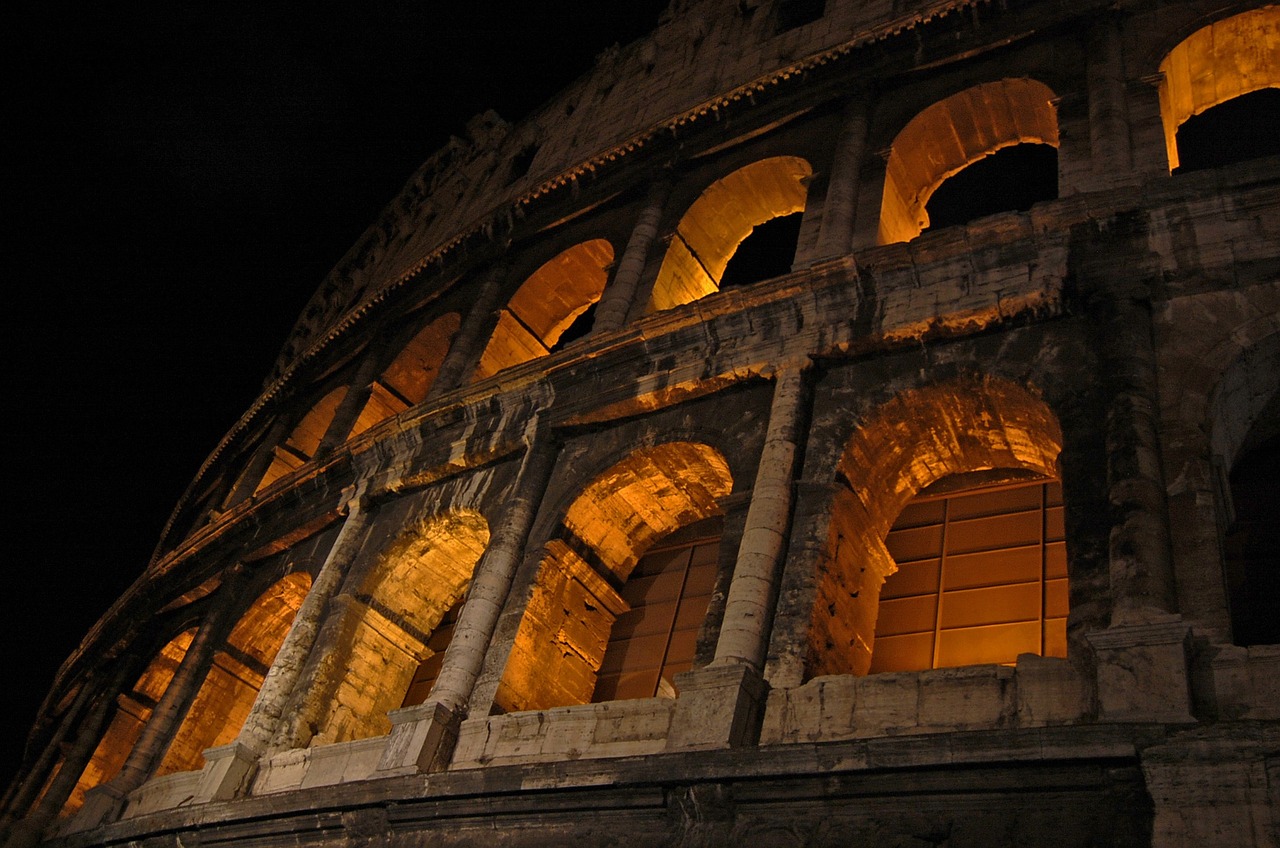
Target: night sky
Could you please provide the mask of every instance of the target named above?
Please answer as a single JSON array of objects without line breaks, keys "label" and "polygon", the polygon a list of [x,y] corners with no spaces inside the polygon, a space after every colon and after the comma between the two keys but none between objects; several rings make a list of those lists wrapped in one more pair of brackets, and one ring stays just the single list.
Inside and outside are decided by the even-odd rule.
[{"label": "night sky", "polygon": [[302,17],[282,4],[171,5],[159,9],[127,3],[65,10],[44,3],[11,15],[6,126],[5,197],[9,208],[3,325],[3,590],[0,624],[10,666],[0,723],[0,782],[7,785],[31,722],[58,666],[107,607],[145,567],[168,514],[208,453],[256,396],[290,328],[317,285],[421,163],[475,114],[491,107],[513,122],[590,68],[597,53],[651,31],[668,0],[563,0],[519,5],[513,14],[493,2],[444,3],[399,1],[331,5]]}]

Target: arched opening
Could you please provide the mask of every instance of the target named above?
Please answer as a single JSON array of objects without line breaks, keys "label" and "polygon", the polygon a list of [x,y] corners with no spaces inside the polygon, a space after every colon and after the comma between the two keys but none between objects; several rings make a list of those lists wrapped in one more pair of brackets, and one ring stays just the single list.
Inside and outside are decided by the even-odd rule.
[{"label": "arched opening", "polygon": [[130,689],[117,697],[117,710],[63,808],[60,815],[68,816],[81,808],[86,792],[113,779],[123,766],[139,737],[154,708],[164,693],[186,653],[196,632],[194,627],[175,637],[160,650]]},{"label": "arched opening", "polygon": [[443,655],[451,632],[450,611],[461,605],[475,567],[489,541],[489,528],[483,516],[473,510],[459,510],[436,516],[403,533],[381,556],[352,598],[359,612],[347,649],[346,670],[312,744],[326,744],[383,735],[391,731],[387,713],[421,694],[418,703],[427,696],[433,677],[425,683],[420,667]]},{"label": "arched opening", "polygon": [[1229,165],[1261,157],[1280,154],[1280,88],[1268,88],[1236,97],[1189,118],[1178,128],[1176,138],[1179,161],[1178,172],[1186,172]]},{"label": "arched opening", "polygon": [[[883,244],[908,241],[932,225],[927,205],[934,193],[946,181],[982,159],[1006,148],[1023,145],[1043,145],[1053,148],[1054,193],[1056,197],[1056,149],[1059,143],[1056,111],[1051,102],[1055,95],[1046,85],[1030,79],[1007,79],[972,87],[929,106],[909,122],[894,139],[887,164],[879,227],[879,241]],[[1015,209],[1024,199],[1002,195],[986,187],[982,188],[982,214]],[[962,212],[966,221],[978,215]],[[1012,180],[1015,189],[1021,186],[1021,180]],[[1032,152],[1027,158],[1046,157]]]},{"label": "arched opening", "polygon": [[[1056,464],[1063,438],[1053,411],[1023,387],[1002,380],[974,378],[903,392],[885,404],[855,432],[838,464],[837,480],[842,483],[834,498],[825,560],[811,622],[806,671],[809,677],[827,674],[865,674],[872,670],[883,585],[900,568],[885,541],[909,502],[928,487],[954,475],[971,475],[960,479],[960,484],[991,483],[994,470],[1010,470],[999,482],[1019,482],[1017,476],[1033,476],[1041,487],[1057,477]],[[926,565],[902,578],[894,593],[906,592],[910,579],[931,573]],[[954,479],[929,495],[946,494]],[[920,520],[914,509],[906,513],[906,521]],[[1057,495],[1042,489],[1044,497],[1054,501]]]},{"label": "arched opening", "polygon": [[347,390],[341,386],[329,392],[307,412],[284,441],[273,447],[274,456],[265,474],[255,489],[255,494],[264,490],[276,481],[306,464],[314,455]]},{"label": "arched opening", "polygon": [[1025,143],[1004,148],[974,162],[942,182],[930,197],[925,207],[930,229],[964,224],[989,215],[1012,211],[1028,211],[1035,203],[1056,198],[1058,194],[1057,149],[1049,145]]},{"label": "arched opening", "polygon": [[[1193,118],[1243,96],[1269,88],[1280,88],[1280,7],[1268,6],[1223,19],[1199,30],[1172,49],[1158,67],[1162,75],[1159,92],[1170,171],[1183,168],[1180,129]],[[1243,135],[1216,150],[1200,150],[1200,135],[1214,135],[1213,120],[1205,121],[1201,127],[1189,126],[1192,158],[1184,164],[1187,169],[1225,164],[1235,155],[1246,159],[1252,152],[1260,155],[1276,151],[1276,131],[1267,132],[1268,121],[1273,128],[1277,119],[1274,94],[1226,109],[1220,116],[1228,131],[1238,112],[1252,111],[1257,122],[1251,127],[1248,120]]]},{"label": "arched opening", "polygon": [[[692,649],[709,600],[707,562],[714,561],[718,528],[701,522],[719,514],[719,501],[733,489],[727,462],[716,450],[702,443],[672,442],[638,450],[596,477],[570,505],[557,536],[546,544],[534,591],[523,618],[497,697],[497,708],[506,712],[585,703],[595,699],[673,694],[671,676],[692,664]],[[635,575],[646,552],[666,536],[665,557],[657,556]],[[605,679],[599,675],[616,621],[624,622],[617,635]],[[632,609],[648,610],[637,615],[627,616]]]},{"label": "arched opening", "polygon": [[[764,224],[803,212],[812,167],[799,157],[782,156],[765,159],[740,168],[709,186],[690,207],[681,220],[667,250],[647,308],[648,312],[673,308],[699,299],[720,290],[727,266],[744,241]],[[770,267],[767,271],[749,267],[734,271],[740,285],[774,276],[773,271],[784,266],[788,271],[795,254],[796,242],[767,236],[767,230],[762,242],[769,245]],[[794,219],[786,228],[798,234],[798,221]]]},{"label": "arched opening", "polygon": [[310,576],[304,572],[295,572],[278,581],[256,599],[233,629],[222,649],[216,652],[213,663],[156,772],[158,776],[174,772],[196,770],[204,766],[203,750],[230,743],[239,732],[311,584]]},{"label": "arched opening", "polygon": [[357,435],[383,420],[420,403],[424,400],[448,351],[449,346],[460,326],[460,316],[456,313],[446,313],[433,321],[417,333],[370,387],[370,394],[348,437]]},{"label": "arched opening", "polygon": [[614,256],[612,245],[606,239],[594,239],[567,249],[544,264],[525,280],[499,315],[498,323],[473,374],[473,381],[483,379],[515,365],[546,355],[554,349],[564,333],[601,297]]},{"label": "arched opening", "polygon": [[1229,477],[1234,517],[1224,537],[1225,572],[1234,644],[1243,646],[1280,644],[1280,498],[1275,491],[1275,482],[1280,474],[1280,432],[1242,455]]},{"label": "arched opening", "polygon": [[1244,351],[1226,370],[1214,390],[1211,405],[1210,441],[1214,466],[1219,470],[1220,498],[1222,505],[1224,577],[1231,620],[1233,642],[1238,645],[1280,644],[1280,499],[1275,493],[1275,473],[1280,470],[1280,334],[1272,334]]}]

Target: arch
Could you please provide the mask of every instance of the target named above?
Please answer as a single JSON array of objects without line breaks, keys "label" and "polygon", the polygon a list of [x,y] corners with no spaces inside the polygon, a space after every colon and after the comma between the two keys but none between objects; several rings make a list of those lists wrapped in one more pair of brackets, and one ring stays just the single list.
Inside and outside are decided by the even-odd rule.
[{"label": "arch", "polygon": [[358,435],[383,420],[420,403],[425,399],[461,323],[459,313],[451,312],[438,317],[421,329],[372,384],[368,400],[354,424],[348,438]]},{"label": "arch", "polygon": [[306,464],[314,455],[347,391],[346,386],[339,386],[322,397],[302,418],[284,441],[273,448],[274,455],[266,473],[256,487],[254,493],[261,492],[274,482]]},{"label": "arch", "polygon": [[601,297],[614,256],[613,246],[607,239],[594,239],[576,245],[560,253],[542,265],[525,280],[499,315],[498,323],[473,373],[472,381],[483,379],[504,369],[549,354],[567,329]]},{"label": "arch", "polygon": [[866,674],[870,668],[881,585],[897,567],[885,543],[886,534],[904,507],[919,491],[949,475],[996,469],[1020,469],[1049,478],[1057,478],[1056,464],[1063,440],[1058,420],[1046,404],[1022,386],[1000,379],[974,377],[902,392],[885,403],[852,435],[836,467],[842,483],[833,501],[831,522],[812,617],[806,663],[808,676],[827,674]]},{"label": "arch", "polygon": [[624,585],[642,555],[653,543],[679,529],[720,513],[719,501],[732,491],[733,482],[727,460],[714,448],[698,442],[670,442],[636,450],[594,478],[567,509],[559,535],[544,546],[541,567],[498,692],[498,706],[506,711],[540,709],[590,701],[613,623],[628,607],[615,588]]},{"label": "arch", "polygon": [[82,806],[86,792],[113,779],[123,766],[128,756],[186,653],[196,632],[194,627],[175,636],[156,654],[130,689],[117,698],[117,710],[61,811],[63,817],[72,814]]},{"label": "arch", "polygon": [[1209,444],[1219,476],[1218,496],[1224,501],[1223,518],[1224,583],[1226,587],[1233,642],[1240,646],[1280,643],[1280,561],[1275,553],[1280,542],[1280,507],[1274,494],[1274,475],[1280,465],[1280,333],[1274,333],[1244,350],[1225,372],[1212,393]]},{"label": "arch", "polygon": [[311,576],[305,572],[294,572],[277,581],[257,598],[233,628],[223,649],[216,652],[213,663],[156,772],[158,776],[179,771],[191,771],[203,767],[203,750],[232,742],[243,725],[271,666],[311,585]]},{"label": "arch", "polygon": [[791,155],[763,159],[740,168],[710,185],[689,208],[681,219],[663,260],[646,312],[653,312],[672,308],[691,302],[718,291],[726,267],[741,243],[760,225],[777,218],[803,212],[812,168],[806,160]]},{"label": "arch", "polygon": [[1163,77],[1158,88],[1170,171],[1180,165],[1176,132],[1187,120],[1231,99],[1266,88],[1280,88],[1280,7],[1272,5],[1242,13],[1216,22],[1200,29],[1174,47],[1158,66]]},{"label": "arch", "polygon": [[1044,144],[1057,148],[1059,139],[1056,111],[1051,102],[1056,96],[1045,84],[1021,77],[977,85],[930,105],[906,124],[893,141],[887,164],[879,225],[879,243],[884,244],[912,240],[930,225],[925,205],[941,183],[974,162],[1004,148],[1023,143]]},{"label": "arch", "polygon": [[407,530],[389,545],[350,599],[360,610],[346,649],[349,657],[328,711],[312,744],[326,744],[383,735],[391,731],[387,712],[401,706],[419,667],[439,651],[430,647],[431,637],[449,610],[463,598],[475,568],[489,541],[489,527],[481,513],[466,508],[437,515]]}]

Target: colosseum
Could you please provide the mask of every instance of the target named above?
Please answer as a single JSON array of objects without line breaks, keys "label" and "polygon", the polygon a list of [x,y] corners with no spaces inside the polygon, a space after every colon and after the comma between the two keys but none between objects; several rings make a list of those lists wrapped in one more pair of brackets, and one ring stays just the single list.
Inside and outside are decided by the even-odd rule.
[{"label": "colosseum", "polygon": [[1215,0],[675,0],[649,37],[602,53],[591,71],[515,124],[488,111],[427,161],[324,281],[297,322],[262,393],[213,450],[170,518],[154,558],[61,667],[2,806],[6,846],[732,846],[1260,846],[1280,843],[1280,233],[1280,5]]}]

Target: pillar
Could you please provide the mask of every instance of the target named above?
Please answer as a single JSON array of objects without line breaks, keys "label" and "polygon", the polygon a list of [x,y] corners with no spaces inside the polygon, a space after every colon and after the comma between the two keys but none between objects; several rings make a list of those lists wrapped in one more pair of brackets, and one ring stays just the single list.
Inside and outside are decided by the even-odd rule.
[{"label": "pillar", "polygon": [[867,96],[860,94],[850,99],[844,110],[842,127],[836,146],[828,183],[818,243],[814,253],[816,262],[845,255],[851,248],[861,183],[861,171],[868,129]]},{"label": "pillar", "polygon": [[1089,56],[1086,65],[1091,153],[1095,172],[1103,172],[1119,178],[1126,178],[1132,170],[1131,144],[1127,103],[1127,87],[1118,22],[1113,15],[1105,15],[1093,28],[1089,35]]},{"label": "pillar", "polygon": [[472,307],[468,312],[455,336],[425,399],[430,401],[461,386],[476,365],[496,325],[497,313],[505,287],[509,266],[504,262],[497,262],[489,270],[484,278]]},{"label": "pillar", "polygon": [[800,447],[800,435],[807,399],[804,374],[807,362],[782,365],[777,376],[768,425],[713,662],[705,668],[677,675],[675,683],[680,693],[667,743],[668,750],[723,748],[755,743],[767,691],[762,672],[791,515],[793,482]]},{"label": "pillar", "polygon": [[230,570],[213,602],[213,607],[201,623],[183,658],[117,776],[107,783],[87,792],[85,803],[76,816],[77,825],[87,829],[117,818],[123,810],[128,795],[149,779],[160,764],[207,675],[217,649],[224,644],[241,611],[240,596],[247,580],[248,570],[243,564],[238,564]]},{"label": "pillar", "polygon": [[464,718],[518,566],[522,561],[530,532],[559,451],[535,418],[513,495],[507,502],[502,516],[493,524],[497,528],[478,564],[437,681],[425,703],[390,713],[393,726],[379,769],[401,773],[443,770],[451,757],[460,725]]},{"label": "pillar", "polygon": [[1112,607],[1110,628],[1087,635],[1097,657],[1097,680],[1100,717],[1104,720],[1182,722],[1192,721],[1190,686],[1190,629],[1176,613],[1170,537],[1158,435],[1159,411],[1150,304],[1136,292],[1122,290],[1105,293],[1101,311],[1101,362],[1107,401],[1105,428],[1106,478],[1110,525],[1108,552]]},{"label": "pillar", "polygon": [[651,247],[661,222],[665,204],[670,194],[672,186],[670,179],[663,177],[650,185],[643,207],[632,231],[613,278],[606,287],[597,308],[592,333],[598,333],[614,331],[624,326],[633,306],[640,279],[645,269]]},{"label": "pillar", "polygon": [[365,357],[359,366],[346,392],[317,447],[313,459],[320,459],[345,442],[369,399],[373,383],[381,371],[382,357],[378,355],[378,350],[366,350]]},{"label": "pillar", "polygon": [[225,503],[225,509],[229,509],[246,500],[254,494],[275,457],[275,446],[287,438],[292,419],[281,415],[272,424],[257,451],[254,453]]},{"label": "pillar", "polygon": [[47,827],[54,821],[81,777],[115,712],[116,697],[130,677],[138,672],[134,663],[121,661],[112,677],[98,693],[98,699],[76,731],[74,740],[66,751],[58,772],[30,814],[14,824],[4,848],[32,848],[40,842]]},{"label": "pillar", "polygon": [[350,565],[364,540],[371,523],[363,495],[357,494],[348,499],[346,518],[310,590],[307,594],[265,678],[248,716],[235,742],[205,752],[206,763],[196,801],[227,800],[243,792],[252,778],[259,758],[268,751],[273,741],[282,730],[283,720],[317,640],[321,622],[332,600],[342,585]]}]

